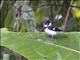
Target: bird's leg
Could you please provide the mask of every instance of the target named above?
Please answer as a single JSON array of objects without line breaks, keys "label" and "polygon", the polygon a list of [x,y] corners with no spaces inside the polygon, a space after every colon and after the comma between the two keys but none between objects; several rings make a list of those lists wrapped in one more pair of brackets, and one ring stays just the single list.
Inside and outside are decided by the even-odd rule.
[{"label": "bird's leg", "polygon": [[53,34],[51,37],[51,42],[53,39]]},{"label": "bird's leg", "polygon": [[53,36],[52,35],[49,35],[49,38],[52,42]]}]

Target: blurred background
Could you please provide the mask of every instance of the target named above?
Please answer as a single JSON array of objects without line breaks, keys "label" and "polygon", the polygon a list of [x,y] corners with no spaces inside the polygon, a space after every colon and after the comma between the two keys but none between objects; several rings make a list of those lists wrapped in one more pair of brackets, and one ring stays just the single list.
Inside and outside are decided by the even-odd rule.
[{"label": "blurred background", "polygon": [[0,21],[0,28],[6,28],[10,31],[21,32],[43,32],[43,25],[42,27],[43,21],[46,21],[48,19],[56,26],[62,30],[68,32],[75,31],[79,32],[77,31],[80,31],[80,1],[78,0],[58,0],[60,1],[56,0],[22,0],[24,1],[18,0],[6,0],[8,1],[4,0],[1,0],[0,3],[0,14],[1,12],[0,16],[1,14]]}]

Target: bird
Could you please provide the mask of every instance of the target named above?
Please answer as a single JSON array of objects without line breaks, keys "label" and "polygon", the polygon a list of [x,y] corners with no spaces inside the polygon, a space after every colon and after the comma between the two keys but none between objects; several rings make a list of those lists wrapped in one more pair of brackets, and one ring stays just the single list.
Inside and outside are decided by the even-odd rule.
[{"label": "bird", "polygon": [[53,37],[57,35],[57,32],[61,31],[63,30],[61,30],[54,25],[48,20],[43,22],[44,32],[46,32],[49,36],[52,40],[53,38]]}]

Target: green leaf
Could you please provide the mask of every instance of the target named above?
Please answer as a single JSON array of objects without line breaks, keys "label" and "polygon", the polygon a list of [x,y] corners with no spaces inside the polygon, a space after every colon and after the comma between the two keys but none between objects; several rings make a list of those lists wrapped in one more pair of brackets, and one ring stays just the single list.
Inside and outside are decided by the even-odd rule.
[{"label": "green leaf", "polygon": [[42,12],[40,8],[37,8],[35,12],[36,17],[35,15],[35,17],[38,22],[39,22],[45,19],[46,18],[42,15],[41,11]]},{"label": "green leaf", "polygon": [[2,31],[1,34],[2,32],[1,37],[1,45],[6,47],[13,51],[18,53],[23,56],[29,59],[30,60],[79,60],[80,58],[80,32],[76,32],[64,33],[60,33],[56,36],[54,37],[52,41],[50,41],[50,40],[47,36],[47,34],[43,32],[33,33],[29,32],[25,33],[17,32],[18,33],[12,32],[6,32],[6,33]]},{"label": "green leaf", "polygon": [[8,13],[5,19],[4,26],[5,27],[11,27],[12,25],[13,17],[13,13],[11,8],[8,12]]}]

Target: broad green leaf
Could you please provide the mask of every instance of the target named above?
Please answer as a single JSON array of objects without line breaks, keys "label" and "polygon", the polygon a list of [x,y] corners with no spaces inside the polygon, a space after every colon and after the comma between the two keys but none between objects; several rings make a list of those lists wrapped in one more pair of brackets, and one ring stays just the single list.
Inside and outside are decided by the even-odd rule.
[{"label": "broad green leaf", "polygon": [[42,32],[33,33],[29,32],[23,33],[19,32],[15,33],[17,32],[5,32],[1,31],[1,45],[6,47],[15,52],[29,59],[30,60],[80,60],[80,32],[75,32],[63,33],[63,32],[58,34],[58,35],[54,37],[52,41],[49,39],[46,33]]}]

